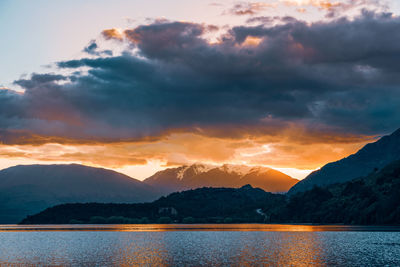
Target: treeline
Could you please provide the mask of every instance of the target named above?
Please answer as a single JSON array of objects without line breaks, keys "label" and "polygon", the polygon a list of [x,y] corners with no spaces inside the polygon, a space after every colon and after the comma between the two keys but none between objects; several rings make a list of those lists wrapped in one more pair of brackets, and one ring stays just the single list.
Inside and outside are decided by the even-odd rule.
[{"label": "treeline", "polygon": [[67,224],[72,223],[99,224],[130,223],[134,224],[151,223],[314,223],[327,224],[331,223],[352,224],[385,224],[400,225],[400,161],[396,161],[381,170],[376,170],[368,176],[345,183],[332,185],[324,188],[315,187],[311,190],[291,196],[272,194],[248,185],[239,189],[225,188],[204,188],[175,193],[151,203],[137,204],[101,204],[97,203],[60,205],[47,209],[40,213],[26,218],[20,223],[25,224]]},{"label": "treeline", "polygon": [[38,214],[25,218],[20,224],[72,224],[81,223],[88,224],[129,223],[236,223],[265,222],[265,216],[262,212],[262,208],[278,205],[284,201],[285,196],[276,194],[268,193],[260,189],[248,185],[238,189],[228,188],[204,188],[175,193],[169,195],[151,203],[137,204],[105,204],[97,203],[75,204],[65,204],[56,206],[49,208]]}]

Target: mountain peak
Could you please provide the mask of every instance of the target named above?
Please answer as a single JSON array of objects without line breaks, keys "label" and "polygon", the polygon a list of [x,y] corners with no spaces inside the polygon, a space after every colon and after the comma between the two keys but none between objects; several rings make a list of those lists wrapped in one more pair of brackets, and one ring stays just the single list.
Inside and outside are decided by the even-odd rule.
[{"label": "mountain peak", "polygon": [[197,163],[190,165],[186,165],[176,168],[171,168],[161,171],[150,177],[144,180],[144,182],[160,189],[166,194],[178,191],[203,187],[228,187],[239,188],[249,183],[252,187],[258,187],[270,192],[285,192],[298,181],[289,176],[278,171],[271,171],[272,169],[268,167],[225,164],[220,166]]},{"label": "mountain peak", "polygon": [[253,189],[253,187],[249,184],[247,184],[243,186],[242,185],[241,189],[247,189],[245,190]]},{"label": "mountain peak", "polygon": [[178,179],[183,179],[187,175],[195,175],[213,170],[220,170],[220,171],[232,174],[236,174],[240,176],[243,176],[250,173],[257,172],[266,172],[272,169],[271,168],[259,166],[238,165],[234,164],[224,164],[220,166],[216,165],[207,164],[199,163],[195,163],[190,165],[185,165],[176,168],[177,173],[176,175]]}]

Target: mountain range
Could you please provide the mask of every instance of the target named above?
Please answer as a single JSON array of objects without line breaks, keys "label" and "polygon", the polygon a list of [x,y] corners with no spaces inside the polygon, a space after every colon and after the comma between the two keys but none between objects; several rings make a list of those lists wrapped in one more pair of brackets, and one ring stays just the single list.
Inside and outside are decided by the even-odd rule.
[{"label": "mountain range", "polygon": [[231,165],[227,164],[219,166],[200,164],[195,164],[174,168],[170,168],[156,173],[143,181],[145,183],[161,190],[162,194],[167,194],[178,191],[204,187],[221,187],[238,188],[248,184],[254,187],[260,188],[268,192],[279,193],[287,192],[298,180],[271,168],[263,167],[255,167],[239,165]]},{"label": "mountain range", "polygon": [[238,189],[230,188],[203,188],[173,193],[150,203],[136,204],[104,204],[98,203],[76,204],[65,204],[52,207],[32,216],[28,216],[20,223],[25,224],[75,224],[156,223],[296,223],[331,224],[382,225],[400,225],[400,161],[395,161],[384,168],[367,176],[355,180],[322,187],[315,186],[310,190],[290,196],[286,194],[273,194],[247,185]]},{"label": "mountain range", "polygon": [[134,203],[151,201],[175,191],[181,191],[187,189],[207,186],[212,187],[239,187],[248,183],[273,192],[286,192],[297,180],[277,171],[268,168],[227,165],[220,167],[198,164],[168,169],[157,173],[143,182],[117,172],[105,169],[73,164],[71,165],[22,165],[9,168],[0,171],[0,223],[16,223],[28,215],[36,213],[51,206],[64,203],[84,203],[88,202],[111,203]]}]

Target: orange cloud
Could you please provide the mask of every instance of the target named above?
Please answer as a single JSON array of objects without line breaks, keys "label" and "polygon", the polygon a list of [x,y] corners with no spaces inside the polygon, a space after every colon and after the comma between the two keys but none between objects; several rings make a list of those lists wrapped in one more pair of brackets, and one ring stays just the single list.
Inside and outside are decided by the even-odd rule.
[{"label": "orange cloud", "polygon": [[247,37],[243,43],[242,42],[242,46],[257,46],[261,43],[263,39],[258,37],[251,36],[247,36]]},{"label": "orange cloud", "polygon": [[107,29],[102,31],[102,33],[103,37],[107,40],[114,39],[121,41],[122,41],[124,36],[122,31],[121,30],[116,28],[111,28],[113,29]]},{"label": "orange cloud", "polygon": [[206,129],[201,133],[188,132],[183,130],[169,133],[153,141],[103,143],[97,142],[82,144],[62,144],[50,143],[38,145],[25,144],[21,145],[0,145],[0,158],[16,159],[51,163],[56,162],[74,162],[94,166],[98,166],[120,170],[130,170],[125,173],[135,177],[140,177],[131,166],[152,166],[146,169],[146,175],[149,174],[149,168],[154,168],[154,172],[167,166],[173,166],[197,162],[203,162],[211,164],[222,164],[226,163],[270,166],[277,168],[290,168],[300,170],[310,170],[315,169],[329,162],[337,160],[355,152],[366,143],[373,140],[370,136],[362,136],[342,135],[333,133],[311,132],[302,128],[293,126],[275,133],[263,134],[261,129],[252,136],[236,134],[224,136],[220,129],[218,137],[212,129]]},{"label": "orange cloud", "polygon": [[[103,138],[81,139],[83,138],[44,136],[30,133],[26,131],[0,131],[0,136],[3,143],[0,147],[0,166],[10,166],[11,162],[66,163],[77,163],[115,169],[137,178],[144,178],[156,171],[166,167],[201,162],[212,164],[237,164],[260,165],[289,170],[293,173],[305,173],[301,170],[313,170],[329,162],[341,159],[355,152],[365,144],[374,140],[374,136],[360,135],[345,133],[320,125],[311,126],[303,122],[285,122],[268,117],[262,121],[266,124],[257,126],[245,125],[229,125],[206,127],[194,127],[170,129],[163,132],[158,136],[147,136],[140,138],[115,139],[111,138]],[[7,159],[5,164],[3,159]]]},{"label": "orange cloud", "polygon": [[308,5],[316,7],[321,9],[330,10],[333,8],[338,7],[342,5],[341,3],[337,1],[323,0],[283,0],[284,4],[288,5],[289,6],[306,6]]}]

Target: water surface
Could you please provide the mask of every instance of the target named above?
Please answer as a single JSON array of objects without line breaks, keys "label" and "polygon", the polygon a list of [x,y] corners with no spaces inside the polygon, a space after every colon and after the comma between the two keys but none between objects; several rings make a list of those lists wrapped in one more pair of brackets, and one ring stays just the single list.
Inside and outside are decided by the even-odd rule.
[{"label": "water surface", "polygon": [[270,225],[248,224],[228,225],[38,225],[24,226],[6,225],[0,226],[0,266],[48,265],[55,266],[128,266],[136,265],[157,266],[306,266],[312,265],[321,266],[384,266],[400,266],[400,227],[328,226],[294,225]]}]

